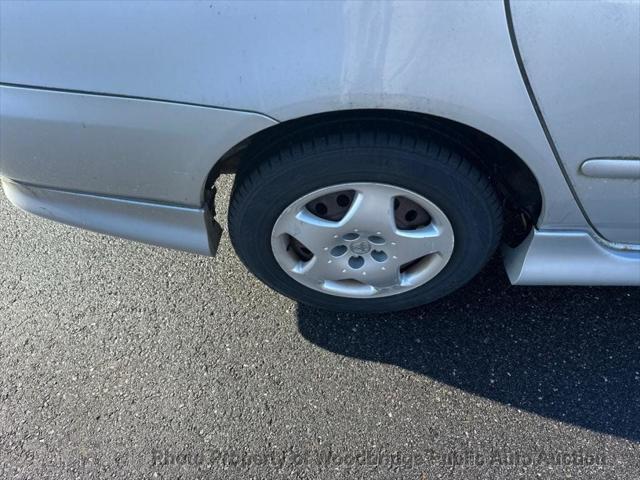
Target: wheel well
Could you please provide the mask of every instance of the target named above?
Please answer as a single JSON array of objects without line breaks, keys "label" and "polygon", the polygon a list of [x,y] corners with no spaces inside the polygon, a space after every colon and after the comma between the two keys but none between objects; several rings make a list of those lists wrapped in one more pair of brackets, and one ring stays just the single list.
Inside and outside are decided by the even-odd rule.
[{"label": "wheel well", "polygon": [[384,128],[403,131],[412,130],[417,134],[428,135],[450,148],[457,150],[488,176],[502,200],[505,214],[504,240],[513,245],[524,239],[540,214],[542,202],[542,196],[537,180],[525,162],[510,149],[494,138],[472,127],[444,118],[419,113],[391,110],[370,109],[338,111],[313,115],[283,122],[256,133],[232,148],[218,161],[210,173],[205,186],[212,193],[216,178],[223,173],[241,174],[273,152],[286,146],[301,136],[312,134],[319,135],[337,131],[346,126],[362,128]]}]

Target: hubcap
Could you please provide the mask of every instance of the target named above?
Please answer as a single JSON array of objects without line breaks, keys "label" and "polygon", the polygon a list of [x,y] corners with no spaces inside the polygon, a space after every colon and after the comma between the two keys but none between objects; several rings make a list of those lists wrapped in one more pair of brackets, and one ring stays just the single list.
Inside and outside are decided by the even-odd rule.
[{"label": "hubcap", "polygon": [[307,287],[326,293],[343,297],[364,298],[388,296],[402,293],[426,283],[441,271],[449,261],[454,248],[454,235],[452,225],[442,210],[424,197],[408,190],[387,184],[371,183],[346,183],[317,190],[295,201],[283,211],[275,223],[271,239],[271,245],[275,259],[288,275]]}]

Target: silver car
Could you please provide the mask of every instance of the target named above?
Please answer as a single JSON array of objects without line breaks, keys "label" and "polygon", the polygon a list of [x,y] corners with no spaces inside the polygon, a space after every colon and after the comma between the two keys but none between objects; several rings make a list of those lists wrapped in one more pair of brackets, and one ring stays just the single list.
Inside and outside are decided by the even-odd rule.
[{"label": "silver car", "polygon": [[130,239],[213,256],[222,232],[215,219],[215,183],[221,173],[236,174],[227,223],[233,247],[250,271],[274,289],[303,303],[347,311],[384,311],[408,308],[438,299],[470,281],[500,246],[510,282],[523,285],[640,285],[640,1],[565,2],[508,0],[475,2],[318,2],[142,2],[0,2],[0,172],[5,195],[19,208],[55,220]]}]

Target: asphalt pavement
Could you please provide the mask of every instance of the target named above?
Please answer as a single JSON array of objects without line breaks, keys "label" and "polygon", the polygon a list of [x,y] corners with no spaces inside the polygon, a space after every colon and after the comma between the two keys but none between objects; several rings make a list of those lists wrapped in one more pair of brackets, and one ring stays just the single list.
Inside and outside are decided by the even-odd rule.
[{"label": "asphalt pavement", "polygon": [[[138,244],[65,226],[18,211],[0,193],[0,479],[132,478],[286,479],[291,478],[397,479],[640,478],[640,291],[635,288],[517,287],[508,284],[499,258],[495,258],[477,278],[459,292],[428,306],[406,312],[380,315],[337,314],[299,305],[261,285],[236,258],[226,234],[214,259]],[[220,210],[225,209],[231,179],[222,179]]]}]

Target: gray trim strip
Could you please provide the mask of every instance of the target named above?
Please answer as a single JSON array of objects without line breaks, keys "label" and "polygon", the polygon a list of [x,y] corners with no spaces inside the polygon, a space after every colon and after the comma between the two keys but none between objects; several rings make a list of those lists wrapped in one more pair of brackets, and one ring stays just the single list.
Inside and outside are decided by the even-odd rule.
[{"label": "gray trim strip", "polygon": [[151,97],[137,96],[122,94],[81,90],[69,89],[55,87],[37,86],[4,82],[0,82],[0,87],[9,87],[56,92],[68,93],[84,95],[99,96],[137,100],[142,100],[166,103],[168,104],[183,105],[217,109],[218,110],[224,110],[233,112],[250,113],[260,115],[280,124],[280,121],[266,114],[251,110],[240,109],[188,102],[163,99]]},{"label": "gray trim strip", "polygon": [[7,197],[14,205],[23,210],[56,221],[102,233],[155,245],[210,256],[214,254],[222,231],[205,209],[181,207],[81,193],[60,190],[56,190],[19,183],[2,177],[1,184]]}]

